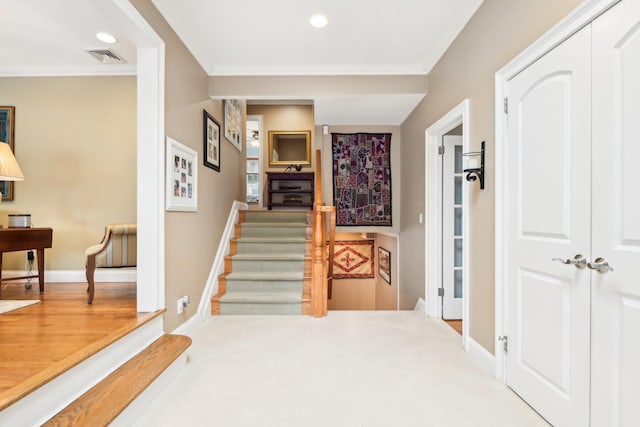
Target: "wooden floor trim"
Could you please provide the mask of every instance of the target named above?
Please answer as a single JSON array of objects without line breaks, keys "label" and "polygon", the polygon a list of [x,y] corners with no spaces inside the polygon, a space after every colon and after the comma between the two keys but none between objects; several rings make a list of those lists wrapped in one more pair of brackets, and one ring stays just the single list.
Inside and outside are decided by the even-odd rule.
[{"label": "wooden floor trim", "polygon": [[49,420],[42,426],[85,426],[89,425],[102,426],[108,425],[191,345],[191,338],[186,336],[165,334],[73,402]]}]

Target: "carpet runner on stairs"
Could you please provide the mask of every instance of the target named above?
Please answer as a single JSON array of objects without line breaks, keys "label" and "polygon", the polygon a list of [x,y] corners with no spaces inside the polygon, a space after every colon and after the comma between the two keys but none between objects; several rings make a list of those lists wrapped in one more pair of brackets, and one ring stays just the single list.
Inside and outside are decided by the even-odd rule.
[{"label": "carpet runner on stairs", "polygon": [[219,279],[219,292],[212,300],[212,314],[230,315],[271,314],[277,315],[294,314],[302,314],[304,301],[305,264],[308,260],[307,255],[307,238],[308,228],[306,211],[293,212],[287,211],[246,211],[241,214],[241,222],[236,227],[236,235],[231,242],[231,254],[225,258],[225,273]]}]

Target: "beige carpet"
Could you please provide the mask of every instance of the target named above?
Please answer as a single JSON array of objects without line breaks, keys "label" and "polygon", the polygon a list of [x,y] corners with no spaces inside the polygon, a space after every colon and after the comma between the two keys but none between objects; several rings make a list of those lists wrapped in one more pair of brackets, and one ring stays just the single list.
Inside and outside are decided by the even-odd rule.
[{"label": "beige carpet", "polygon": [[15,310],[21,308],[34,304],[39,303],[41,300],[0,300],[0,314]]}]

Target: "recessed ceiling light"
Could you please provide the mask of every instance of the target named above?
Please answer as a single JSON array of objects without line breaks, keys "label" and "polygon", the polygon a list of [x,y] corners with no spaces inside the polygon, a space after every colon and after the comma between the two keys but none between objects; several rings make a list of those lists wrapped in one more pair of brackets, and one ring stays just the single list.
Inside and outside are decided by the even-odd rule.
[{"label": "recessed ceiling light", "polygon": [[97,34],[96,32],[96,38],[104,43],[113,44],[117,42],[117,38],[110,34],[102,32],[98,32]]},{"label": "recessed ceiling light", "polygon": [[311,17],[309,21],[311,26],[315,28],[323,28],[327,25],[328,21],[327,17],[324,15],[320,14],[316,14]]}]

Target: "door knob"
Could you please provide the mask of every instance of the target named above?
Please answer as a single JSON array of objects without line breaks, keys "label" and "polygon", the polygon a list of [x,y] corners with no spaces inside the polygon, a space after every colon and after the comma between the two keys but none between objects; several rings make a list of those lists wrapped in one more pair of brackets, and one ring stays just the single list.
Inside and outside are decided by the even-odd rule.
[{"label": "door knob", "polygon": [[574,258],[572,259],[553,258],[552,261],[558,261],[564,264],[570,265],[574,265],[576,268],[580,269],[584,269],[587,265],[586,259],[580,254],[576,254]]},{"label": "door knob", "polygon": [[614,270],[608,263],[604,258],[599,257],[594,260],[594,262],[587,263],[587,267],[590,269],[598,271],[600,273],[606,273],[607,271],[611,271],[613,272]]}]

